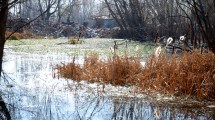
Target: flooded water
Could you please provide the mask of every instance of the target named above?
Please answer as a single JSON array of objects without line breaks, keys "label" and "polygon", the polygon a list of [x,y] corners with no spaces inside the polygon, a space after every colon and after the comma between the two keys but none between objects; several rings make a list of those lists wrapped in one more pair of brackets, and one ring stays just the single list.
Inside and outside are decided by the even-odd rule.
[{"label": "flooded water", "polygon": [[[6,53],[3,66],[4,74],[4,78],[1,82],[2,97],[7,105],[13,120],[165,120],[170,120],[174,119],[179,120],[187,119],[194,120],[192,119],[205,120],[213,120],[215,116],[215,108],[193,106],[189,107],[180,106],[176,104],[167,104],[152,102],[150,100],[143,97],[129,97],[123,94],[124,91],[126,93],[127,88],[119,87],[117,88],[111,87],[103,93],[101,85],[92,84],[88,84],[84,82],[78,83],[60,78],[57,78],[53,71],[53,67],[59,64],[66,63],[72,59],[63,55],[36,55],[19,53]],[[108,93],[109,90],[113,92]],[[117,95],[118,93],[122,94]]]}]

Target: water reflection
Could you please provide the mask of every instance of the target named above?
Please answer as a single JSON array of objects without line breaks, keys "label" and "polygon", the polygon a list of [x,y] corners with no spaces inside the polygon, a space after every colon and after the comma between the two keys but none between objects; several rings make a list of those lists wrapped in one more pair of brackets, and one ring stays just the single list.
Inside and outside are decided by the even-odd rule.
[{"label": "water reflection", "polygon": [[[4,61],[4,69],[6,82],[1,82],[1,86],[2,96],[7,104],[10,113],[13,120],[149,120],[153,119],[157,120],[170,119],[210,119],[212,120],[215,114],[212,107],[212,109],[189,107],[182,107],[175,105],[166,105],[161,103],[157,104],[143,98],[136,98],[118,97],[109,95],[107,96],[99,92],[99,87],[87,87],[87,85],[61,79],[54,79],[52,76],[53,66],[60,63],[65,63],[71,60],[69,57],[61,55],[42,55],[14,54],[10,53],[5,56]],[[70,85],[70,90],[68,87],[68,82]]]}]

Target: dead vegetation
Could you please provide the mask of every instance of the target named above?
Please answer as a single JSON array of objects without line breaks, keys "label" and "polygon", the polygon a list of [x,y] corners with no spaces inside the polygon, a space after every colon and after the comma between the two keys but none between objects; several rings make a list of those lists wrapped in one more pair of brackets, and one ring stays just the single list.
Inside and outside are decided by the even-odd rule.
[{"label": "dead vegetation", "polygon": [[195,96],[199,98],[215,98],[215,56],[212,52],[202,54],[196,51],[192,53],[185,52],[179,57],[175,55],[171,56],[171,58],[167,58],[165,55],[161,55],[157,60],[153,57],[152,57],[148,59],[145,67],[142,71],[143,76],[142,74],[139,79],[139,83],[142,85],[139,87],[143,89],[141,90],[146,90],[150,89],[161,92],[162,93],[173,94],[177,96],[186,95]]},{"label": "dead vegetation", "polygon": [[143,92],[151,91],[158,92],[171,95],[180,96],[188,96],[197,98],[202,99],[215,99],[215,55],[211,52],[206,53],[202,53],[198,51],[194,51],[193,53],[185,52],[180,55],[173,55],[168,59],[165,54],[162,54],[158,57],[152,56],[147,59],[145,66],[141,66],[139,58],[124,56],[120,57],[116,55],[104,60],[100,59],[98,55],[92,54],[85,56],[83,67],[75,63],[75,56],[72,62],[66,65],[62,65],[57,67],[58,72],[58,76],[78,81],[82,80],[86,80],[90,82],[96,82],[104,84],[120,85],[125,86],[135,86]]},{"label": "dead vegetation", "polygon": [[30,31],[16,32],[15,33],[8,31],[6,31],[5,37],[7,38],[5,39],[12,40],[17,40],[24,39],[39,38],[44,38],[41,36],[37,36],[31,32]]}]

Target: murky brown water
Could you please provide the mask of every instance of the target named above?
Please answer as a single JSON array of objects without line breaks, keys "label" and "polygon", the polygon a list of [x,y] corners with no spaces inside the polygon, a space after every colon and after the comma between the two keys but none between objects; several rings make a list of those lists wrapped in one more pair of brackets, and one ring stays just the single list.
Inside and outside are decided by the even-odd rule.
[{"label": "murky brown water", "polygon": [[[1,85],[2,97],[7,105],[13,120],[173,120],[171,119],[181,120],[186,119],[191,120],[195,119],[202,120],[213,120],[215,116],[214,107],[211,108],[207,107],[185,107],[174,104],[173,105],[153,102],[145,98],[115,96],[110,94],[106,95],[99,91],[101,89],[93,83],[92,87],[86,88],[87,84],[81,85],[73,81],[68,81],[64,79],[53,78],[53,68],[56,64],[65,63],[71,60],[69,57],[61,55],[35,55],[18,53],[6,53],[4,60],[4,80],[1,81]],[[67,87],[69,82],[71,89]]]}]

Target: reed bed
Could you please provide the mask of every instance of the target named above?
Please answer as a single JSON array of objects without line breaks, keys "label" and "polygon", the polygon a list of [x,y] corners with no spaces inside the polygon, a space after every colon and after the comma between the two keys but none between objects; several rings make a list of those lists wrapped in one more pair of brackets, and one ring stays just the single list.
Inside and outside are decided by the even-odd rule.
[{"label": "reed bed", "polygon": [[174,55],[169,58],[168,58],[164,55],[160,55],[157,59],[153,56],[148,59],[145,67],[142,71],[142,76],[138,79],[140,84],[141,84],[140,88],[143,90],[149,90],[158,91],[162,93],[172,94],[178,96],[188,95],[202,99],[211,98],[215,98],[215,55],[212,53],[207,53],[201,54],[200,52],[196,51],[192,53],[185,52],[179,57],[176,55]]},{"label": "reed bed", "polygon": [[95,82],[99,83],[116,85],[127,86],[134,86],[141,90],[141,92],[145,92],[149,91],[178,96],[186,96],[195,97],[199,99],[215,99],[215,56],[212,52],[204,53],[196,51],[191,53],[185,52],[179,56],[177,55],[173,55],[167,58],[165,54],[162,54],[157,57],[153,55],[148,58],[146,62],[145,66],[141,66],[139,58],[124,56],[120,57],[116,55],[103,60],[98,58],[100,57],[96,54],[92,54],[85,56],[83,66],[75,64],[75,56],[72,62],[66,65],[62,65],[57,67],[60,77],[68,78],[74,80],[86,80],[90,82]]}]

